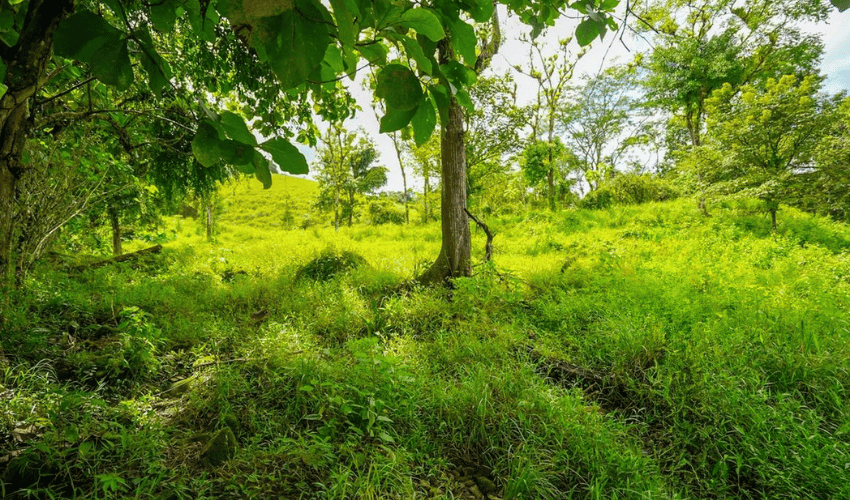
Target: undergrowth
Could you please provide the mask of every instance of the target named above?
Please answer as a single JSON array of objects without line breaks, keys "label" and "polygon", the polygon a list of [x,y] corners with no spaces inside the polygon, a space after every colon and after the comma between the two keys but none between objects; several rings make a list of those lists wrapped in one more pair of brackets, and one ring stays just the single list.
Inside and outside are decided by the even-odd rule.
[{"label": "undergrowth", "polygon": [[[812,498],[850,498],[846,474],[850,444],[849,373],[850,231],[844,226],[785,208],[775,235],[768,219],[741,206],[715,208],[710,219],[702,216],[691,199],[647,205],[519,216],[488,222],[496,234],[494,262],[476,266],[474,277],[457,279],[452,290],[406,284],[440,248],[438,225],[290,229],[240,224],[234,203],[216,242],[208,244],[189,223],[173,221],[175,238],[151,266],[114,265],[83,271],[46,265],[31,276],[6,316],[0,377],[0,463],[6,498],[468,498],[474,488],[491,498]],[[232,434],[236,451],[210,450],[216,440]],[[474,255],[483,249],[484,235],[474,232]]]}]

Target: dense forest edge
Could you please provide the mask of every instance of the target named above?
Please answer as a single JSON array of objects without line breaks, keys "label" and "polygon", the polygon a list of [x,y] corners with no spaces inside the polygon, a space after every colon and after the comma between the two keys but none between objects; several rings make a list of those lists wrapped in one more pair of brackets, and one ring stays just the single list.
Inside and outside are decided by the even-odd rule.
[{"label": "dense forest edge", "polygon": [[[159,230],[126,238],[127,252],[162,243],[162,252],[92,268],[103,256],[51,254],[33,271],[15,301],[4,334],[0,426],[4,495],[8,498],[45,497],[158,498],[841,498],[849,495],[845,469],[850,446],[847,401],[848,320],[850,228],[782,205],[778,231],[755,199],[718,203],[705,218],[694,199],[548,213],[533,211],[487,219],[495,235],[493,261],[482,263],[485,234],[473,230],[475,275],[457,279],[451,288],[408,285],[440,245],[439,224],[381,225],[283,227],[292,205],[255,204],[264,193],[258,184],[222,188],[216,239],[207,241],[204,217],[170,216]],[[318,188],[308,181],[287,178],[305,193]],[[283,221],[278,229],[262,219]]]}]

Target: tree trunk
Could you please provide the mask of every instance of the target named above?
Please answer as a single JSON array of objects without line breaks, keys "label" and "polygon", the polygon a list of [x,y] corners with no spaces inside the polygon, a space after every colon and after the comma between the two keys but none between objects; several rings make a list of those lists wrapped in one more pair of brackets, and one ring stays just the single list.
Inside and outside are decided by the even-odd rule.
[{"label": "tree trunk", "polygon": [[121,229],[118,210],[111,206],[107,209],[112,229],[112,238],[113,256],[119,256],[123,254],[122,250]]},{"label": "tree trunk", "polygon": [[[695,118],[691,113],[686,113],[686,124],[691,140],[691,144],[693,148],[699,147],[701,143],[700,132],[700,123],[701,117],[698,113]],[[703,216],[710,217],[707,207],[705,197],[703,192],[704,186],[704,174],[702,168],[700,167],[697,172],[700,189],[700,193],[698,202],[698,206]]]},{"label": "tree trunk", "polygon": [[22,163],[24,146],[31,133],[30,104],[40,85],[46,84],[46,68],[52,56],[53,35],[58,24],[74,10],[74,0],[30,0],[17,44],[2,51],[2,60],[7,70],[3,82],[9,88],[0,100],[0,281],[0,286],[7,304],[11,290],[15,285],[16,259],[13,250],[17,201],[17,186],[27,169]]},{"label": "tree trunk", "polygon": [[397,133],[393,132],[391,135],[392,140],[400,168],[403,182],[403,199],[405,211],[405,223],[409,225],[409,214],[408,191],[406,176],[401,149],[398,142]]},{"label": "tree trunk", "polygon": [[549,207],[552,212],[556,211],[555,197],[554,184],[554,170],[551,166],[547,173],[548,191],[548,195]]},{"label": "tree trunk", "polygon": [[353,215],[355,200],[354,190],[349,188],[348,192],[349,196],[349,204],[348,223],[348,227],[351,228],[353,224]]},{"label": "tree trunk", "polygon": [[213,226],[213,222],[212,203],[208,201],[205,204],[205,223],[206,235],[207,241],[212,241],[214,235]]},{"label": "tree trunk", "polygon": [[772,223],[772,228],[774,235],[776,234],[777,230],[777,219],[776,215],[777,213],[777,209],[775,208],[771,208],[770,211]]},{"label": "tree trunk", "polygon": [[446,281],[450,278],[471,275],[471,235],[468,217],[465,211],[466,205],[466,171],[463,110],[453,97],[449,106],[447,123],[443,127],[441,137],[441,156],[442,178],[441,212],[442,244],[441,250],[435,262],[417,280],[424,284],[433,284]]},{"label": "tree trunk", "polygon": [[334,209],[334,228],[338,233],[339,227],[339,210],[340,190],[337,184],[335,188]]},{"label": "tree trunk", "polygon": [[423,223],[427,223],[430,217],[429,206],[428,201],[428,197],[430,190],[429,180],[429,176],[425,173],[424,178],[423,200],[424,202],[423,215],[422,219]]}]

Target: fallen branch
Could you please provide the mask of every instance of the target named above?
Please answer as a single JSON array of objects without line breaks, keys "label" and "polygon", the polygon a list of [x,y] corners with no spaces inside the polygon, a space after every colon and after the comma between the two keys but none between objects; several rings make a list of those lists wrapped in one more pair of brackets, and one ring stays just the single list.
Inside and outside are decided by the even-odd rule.
[{"label": "fallen branch", "polygon": [[488,226],[477,218],[464,207],[464,211],[468,216],[471,219],[485,232],[487,239],[485,246],[485,255],[484,262],[489,262],[492,257],[492,243],[494,236]]},{"label": "fallen branch", "polygon": [[158,244],[157,245],[147,248],[118,256],[86,265],[78,266],[77,270],[92,269],[98,268],[115,262],[122,262],[136,259],[144,255],[159,253],[162,249],[162,245]]}]

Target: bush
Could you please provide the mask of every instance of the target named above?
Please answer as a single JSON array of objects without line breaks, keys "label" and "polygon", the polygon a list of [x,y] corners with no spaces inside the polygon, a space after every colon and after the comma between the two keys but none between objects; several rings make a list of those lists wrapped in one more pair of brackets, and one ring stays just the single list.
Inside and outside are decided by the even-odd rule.
[{"label": "bush", "polygon": [[317,281],[328,281],[338,274],[354,269],[368,265],[365,259],[359,255],[349,251],[345,251],[339,252],[332,249],[327,249],[320,255],[309,262],[298,270],[296,274],[296,279],[307,278]]},{"label": "bush", "polygon": [[598,209],[608,208],[614,204],[640,204],[650,202],[658,202],[676,199],[680,193],[669,182],[654,175],[648,174],[627,173],[618,175],[606,181],[596,190],[589,193],[579,204],[581,208]]},{"label": "bush", "polygon": [[405,214],[403,209],[399,209],[398,205],[392,201],[387,199],[383,199],[370,202],[369,207],[370,223],[373,225],[378,225],[390,223],[399,225],[405,223]]}]

